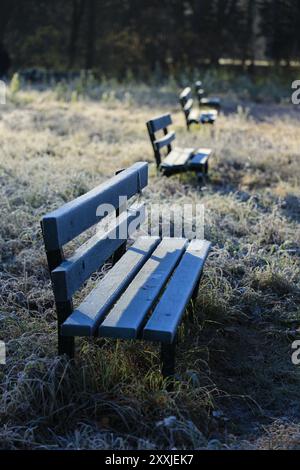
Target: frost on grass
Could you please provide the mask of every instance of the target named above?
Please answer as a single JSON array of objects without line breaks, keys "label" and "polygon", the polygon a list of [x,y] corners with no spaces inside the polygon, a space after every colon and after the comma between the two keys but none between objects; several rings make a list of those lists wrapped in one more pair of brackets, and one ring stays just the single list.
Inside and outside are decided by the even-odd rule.
[{"label": "frost on grass", "polygon": [[[1,204],[0,235],[1,278],[0,340],[5,341],[7,364],[0,366],[0,447],[4,449],[39,448],[100,449],[299,448],[299,430],[300,410],[298,404],[300,370],[291,363],[291,342],[299,337],[298,327],[300,318],[299,261],[300,142],[298,114],[286,107],[272,105],[259,108],[259,121],[251,104],[249,112],[239,111],[220,117],[213,131],[209,128],[195,129],[187,135],[174,91],[165,89],[148,90],[131,87],[125,100],[121,90],[101,100],[63,102],[54,92],[20,91],[13,101],[1,108],[0,127],[0,170]],[[123,168],[139,160],[150,161],[150,184],[145,195],[147,202],[171,204],[199,202],[205,205],[205,235],[214,244],[193,310],[194,325],[187,320],[181,325],[178,358],[178,382],[173,393],[168,393],[158,371],[158,348],[150,344],[78,339],[76,367],[56,355],[56,327],[54,305],[42,242],[39,221],[42,215],[90,189]],[[192,174],[163,178],[156,175],[145,123],[149,118],[171,109],[179,146],[210,146],[215,149],[208,181],[201,185]],[[95,274],[90,282],[76,298],[77,303],[104,273]]]}]

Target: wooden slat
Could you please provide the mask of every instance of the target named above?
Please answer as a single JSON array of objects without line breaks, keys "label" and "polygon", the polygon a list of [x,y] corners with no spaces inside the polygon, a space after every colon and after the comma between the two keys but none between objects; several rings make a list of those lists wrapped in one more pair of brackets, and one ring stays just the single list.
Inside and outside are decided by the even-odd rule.
[{"label": "wooden slat", "polygon": [[148,260],[129,286],[99,328],[99,336],[119,338],[136,338],[143,322],[147,314],[157,299],[161,291],[181,257],[186,246],[187,240],[176,238],[164,238],[158,247]]},{"label": "wooden slat", "polygon": [[[135,227],[129,227],[133,221],[138,221],[140,225],[145,219],[145,204],[131,206],[131,210],[122,213],[115,223],[114,222],[105,234],[97,233],[78,249],[74,253],[70,258],[66,260],[51,273],[52,280],[55,299],[59,301],[69,300],[72,296],[90,276],[95,271],[124,243]],[[121,239],[118,230],[125,235]]]},{"label": "wooden slat", "polygon": [[188,99],[188,100],[184,106],[184,108],[183,108],[185,112],[189,112],[192,109],[193,105],[193,99]]},{"label": "wooden slat", "polygon": [[212,153],[212,150],[207,148],[200,148],[194,152],[194,154],[188,162],[188,167],[193,168],[195,167],[204,165],[208,160]]},{"label": "wooden slat", "polygon": [[209,122],[214,122],[217,118],[217,116],[218,114],[216,110],[214,110],[211,109],[204,112],[204,111],[200,113],[200,120],[202,123]]},{"label": "wooden slat", "polygon": [[80,234],[101,220],[96,214],[97,208],[102,204],[110,204],[117,209],[119,205],[119,196],[126,196],[129,198],[133,196],[140,190],[147,186],[148,182],[148,164],[143,162],[139,162],[102,184],[87,193],[68,203],[51,213],[43,217],[42,221],[43,233],[46,249],[48,251],[57,249],[73,239]]},{"label": "wooden slat", "polygon": [[165,136],[159,139],[155,140],[155,142],[154,142],[157,149],[158,150],[159,150],[165,146],[170,145],[171,142],[174,141],[175,137],[175,132],[173,131],[170,132],[165,135]]},{"label": "wooden slat", "polygon": [[158,131],[159,130],[166,128],[173,123],[172,122],[171,116],[170,114],[166,114],[166,115],[159,116],[152,119],[147,122],[147,125],[152,129],[150,130],[154,133]]},{"label": "wooden slat", "polygon": [[67,336],[92,336],[95,332],[99,324],[103,319],[106,314],[124,291],[158,245],[160,241],[159,237],[140,237],[128,250],[116,264],[98,284],[64,323],[61,328],[61,334]]},{"label": "wooden slat", "polygon": [[199,111],[194,110],[192,111],[191,112],[188,117],[188,122],[190,123],[194,123],[199,124],[200,120],[199,113]]},{"label": "wooden slat", "polygon": [[191,89],[190,87],[186,87],[182,92],[180,95],[180,100],[182,100],[182,99],[187,101],[191,96]]},{"label": "wooden slat", "polygon": [[201,100],[205,93],[203,89],[198,89],[197,91],[198,101],[199,101]]},{"label": "wooden slat", "polygon": [[158,304],[146,325],[143,331],[143,338],[152,341],[159,341],[168,343],[172,343],[176,333],[179,324],[186,307],[200,278],[210,247],[210,243],[204,240],[193,240],[189,245],[170,281]]},{"label": "wooden slat", "polygon": [[216,120],[217,116],[217,111],[215,110],[210,110],[212,109],[209,110],[200,112],[195,110],[190,113],[188,117],[188,122],[191,123],[212,123]]},{"label": "wooden slat", "polygon": [[203,98],[200,100],[200,104],[204,106],[212,106],[220,107],[221,102],[220,99],[220,98],[215,97],[211,97],[209,98]]},{"label": "wooden slat", "polygon": [[167,167],[183,167],[187,162],[193,153],[194,149],[190,148],[180,149],[181,148],[176,148],[171,151],[163,161],[161,166],[162,168]]},{"label": "wooden slat", "polygon": [[176,165],[185,165],[191,157],[193,153],[194,149],[192,148],[184,148],[178,156],[176,161]]}]

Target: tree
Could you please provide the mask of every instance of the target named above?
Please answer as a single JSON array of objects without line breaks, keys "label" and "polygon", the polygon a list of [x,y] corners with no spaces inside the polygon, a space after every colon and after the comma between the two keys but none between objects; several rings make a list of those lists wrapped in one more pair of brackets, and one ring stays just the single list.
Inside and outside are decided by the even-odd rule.
[{"label": "tree", "polygon": [[283,59],[289,62],[300,55],[300,0],[163,0],[67,0],[63,2],[59,0],[1,0],[0,41],[6,42],[16,67],[32,67],[39,66],[58,69],[85,68],[90,69],[95,68],[105,74],[123,77],[129,69],[137,76],[147,77],[155,71],[157,76],[175,73],[198,67],[206,60],[217,66],[220,58],[254,60],[257,44],[266,44],[266,56],[277,62]]},{"label": "tree", "polygon": [[281,59],[290,60],[294,49],[296,31],[299,27],[299,24],[295,24],[295,12],[297,15],[298,7],[298,0],[260,0],[259,4],[261,16],[261,34],[266,38],[267,46],[266,54],[278,64]]},{"label": "tree", "polygon": [[10,21],[13,15],[16,5],[16,0],[2,0],[1,3],[0,27],[0,44],[2,44],[4,40],[6,31]]},{"label": "tree", "polygon": [[87,70],[92,69],[94,65],[95,51],[95,34],[96,12],[97,12],[96,5],[96,0],[87,0],[87,7],[88,11],[87,20],[87,24],[86,47],[86,57],[85,66]]},{"label": "tree", "polygon": [[69,51],[69,68],[73,68],[77,50],[77,45],[79,37],[79,33],[80,27],[85,10],[86,4],[86,0],[72,0],[72,11],[70,28]]}]

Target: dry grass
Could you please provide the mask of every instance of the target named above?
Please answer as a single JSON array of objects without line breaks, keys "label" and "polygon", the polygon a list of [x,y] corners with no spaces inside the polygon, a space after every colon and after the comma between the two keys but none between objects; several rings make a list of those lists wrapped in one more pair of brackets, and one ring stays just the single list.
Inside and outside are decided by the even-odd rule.
[{"label": "dry grass", "polygon": [[[300,289],[299,278],[300,215],[299,114],[284,106],[251,106],[250,114],[242,110],[220,118],[213,133],[206,129],[186,133],[175,95],[168,89],[151,90],[133,87],[129,95],[107,95],[100,101],[80,101],[68,103],[57,100],[53,92],[20,92],[7,106],[0,109],[0,150],[1,218],[0,222],[1,286],[0,338],[7,343],[7,366],[0,366],[0,447],[4,449],[70,448],[129,449],[194,448],[299,448],[300,418],[299,397],[300,369],[291,363],[291,342],[298,337]],[[174,392],[168,393],[158,371],[158,350],[152,345],[127,342],[77,340],[76,367],[56,355],[56,319],[39,224],[42,215],[90,189],[112,175],[119,169],[141,160],[152,162],[152,154],[145,128],[145,120],[170,109],[173,113],[178,142],[190,146],[211,146],[217,151],[211,166],[210,180],[202,188],[192,174],[167,178],[157,177],[152,165],[150,184],[146,197],[151,201],[180,202],[201,201],[206,207],[206,238],[212,241],[213,249],[206,268],[194,314],[196,326],[186,321],[181,328],[178,361],[178,379]]]}]

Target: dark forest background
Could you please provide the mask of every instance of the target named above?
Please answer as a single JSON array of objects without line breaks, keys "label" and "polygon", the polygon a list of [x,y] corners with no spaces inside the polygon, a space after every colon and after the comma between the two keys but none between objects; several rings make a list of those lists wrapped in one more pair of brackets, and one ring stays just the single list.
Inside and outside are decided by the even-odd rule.
[{"label": "dark forest background", "polygon": [[300,57],[300,0],[100,0],[0,0],[0,43],[4,44],[12,59],[13,68],[43,67],[64,70],[95,69],[106,75],[113,75],[120,78],[130,70],[134,76],[145,77],[150,73],[158,69],[165,75],[175,74],[184,67],[197,67],[206,64],[218,65],[221,58],[237,59],[244,63],[258,59],[272,60],[276,64],[284,61],[287,66]]}]

